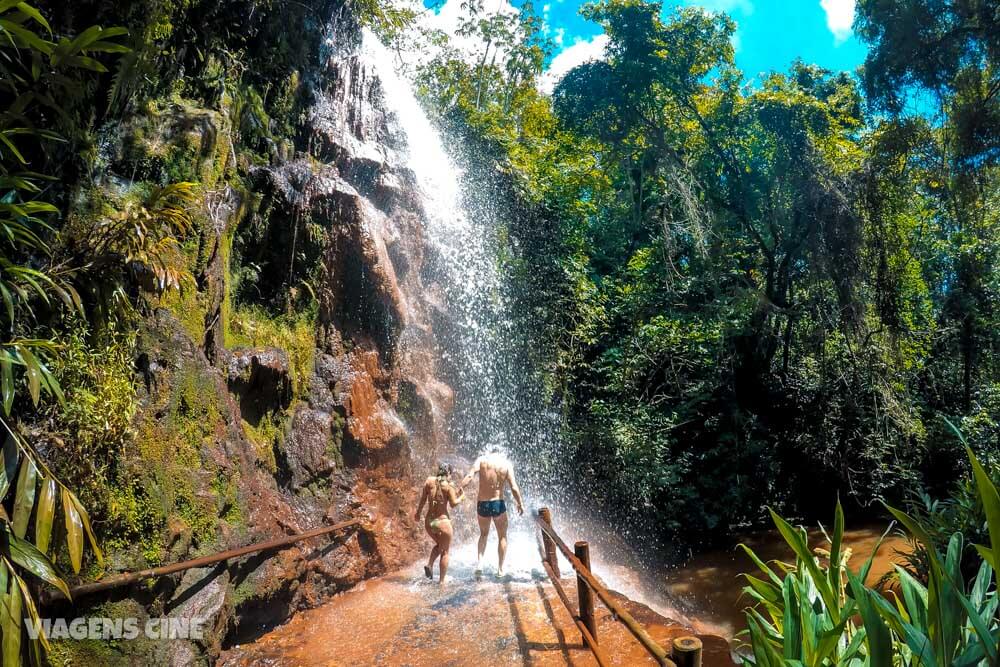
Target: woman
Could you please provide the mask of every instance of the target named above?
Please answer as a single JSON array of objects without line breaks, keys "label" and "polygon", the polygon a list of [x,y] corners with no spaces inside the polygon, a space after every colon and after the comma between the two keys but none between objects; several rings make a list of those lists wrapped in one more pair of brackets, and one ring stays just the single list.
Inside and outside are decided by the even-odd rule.
[{"label": "woman", "polygon": [[449,550],[453,534],[453,530],[448,509],[455,506],[464,499],[464,492],[457,492],[450,480],[452,471],[448,464],[439,464],[437,475],[427,478],[414,518],[419,522],[424,505],[428,503],[428,510],[425,519],[425,529],[435,543],[424,571],[427,579],[433,579],[433,562],[440,557],[440,584],[444,584],[449,558]]}]

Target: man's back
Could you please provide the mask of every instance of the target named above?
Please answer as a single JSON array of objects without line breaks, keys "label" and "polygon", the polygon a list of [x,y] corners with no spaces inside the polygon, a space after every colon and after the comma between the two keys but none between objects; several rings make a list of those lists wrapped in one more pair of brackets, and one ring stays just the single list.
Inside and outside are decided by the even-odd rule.
[{"label": "man's back", "polygon": [[491,459],[491,457],[484,457],[480,459],[478,500],[482,501],[499,499],[503,497],[504,489],[509,479],[509,467],[501,461]]}]

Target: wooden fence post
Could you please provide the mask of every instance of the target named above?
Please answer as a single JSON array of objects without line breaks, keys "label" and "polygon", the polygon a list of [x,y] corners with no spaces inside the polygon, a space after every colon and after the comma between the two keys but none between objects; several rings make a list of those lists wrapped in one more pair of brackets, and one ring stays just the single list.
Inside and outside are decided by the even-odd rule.
[{"label": "wooden fence post", "polygon": [[[577,579],[577,584],[580,618],[597,643],[597,629],[594,611],[594,599],[593,592],[579,573]],[[591,566],[588,541],[577,541],[574,546],[574,553],[589,572]]]},{"label": "wooden fence post", "polygon": [[691,636],[677,637],[673,641],[673,659],[678,667],[701,667],[702,663],[702,641],[696,637]]},{"label": "wooden fence post", "polygon": [[[542,537],[546,560],[551,566],[557,577],[561,576],[559,568],[555,543],[549,535],[542,531]],[[551,528],[552,526],[552,517],[549,508],[541,508],[539,511],[539,516],[544,523]]]}]

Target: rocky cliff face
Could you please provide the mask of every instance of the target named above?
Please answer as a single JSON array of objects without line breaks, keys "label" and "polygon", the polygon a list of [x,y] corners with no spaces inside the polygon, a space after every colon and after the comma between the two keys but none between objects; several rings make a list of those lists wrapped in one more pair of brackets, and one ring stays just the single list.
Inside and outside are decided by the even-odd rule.
[{"label": "rocky cliff face", "polygon": [[[167,563],[358,517],[366,528],[339,540],[317,538],[268,557],[252,557],[219,568],[200,570],[92,601],[91,605],[117,605],[114,615],[180,615],[210,618],[211,631],[204,641],[126,646],[131,655],[179,665],[216,656],[224,645],[244,640],[337,592],[416,558],[423,528],[412,520],[416,488],[435,458],[448,450],[446,425],[454,396],[441,375],[433,322],[448,319],[435,298],[433,250],[424,241],[424,213],[414,179],[399,157],[405,143],[381,103],[379,82],[358,56],[358,31],[343,19],[337,29],[315,24],[325,34],[312,66],[302,71],[298,93],[308,99],[292,140],[270,145],[266,163],[251,164],[237,155],[241,137],[228,112],[175,101],[154,114],[137,114],[105,134],[103,188],[125,190],[136,180],[135,162],[125,148],[141,140],[167,154],[176,146],[192,147],[188,166],[203,185],[201,238],[192,256],[196,285],[161,300],[140,331],[136,367],[142,378],[136,448],[125,466],[147,500],[159,503],[166,521],[159,538]],[[298,320],[295,344],[282,345],[283,337],[258,335],[264,323],[235,316],[237,263],[253,256],[274,256],[280,251],[309,267],[316,279],[288,289],[312,291],[314,297],[287,300],[292,306],[314,300],[315,318]],[[291,282],[277,266],[262,266],[258,291]],[[121,550],[112,566],[138,568],[135,552]],[[143,165],[157,164],[147,152]]]}]

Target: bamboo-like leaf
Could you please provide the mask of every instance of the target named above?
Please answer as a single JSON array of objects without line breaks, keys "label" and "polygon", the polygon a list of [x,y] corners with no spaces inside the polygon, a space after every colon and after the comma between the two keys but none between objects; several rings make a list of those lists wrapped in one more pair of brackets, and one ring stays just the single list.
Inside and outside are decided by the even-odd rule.
[{"label": "bamboo-like leaf", "polygon": [[2,639],[3,667],[20,667],[21,665],[22,611],[21,606],[22,598],[15,584],[9,587],[11,590],[3,592],[0,613],[0,629],[2,629]]},{"label": "bamboo-like leaf", "polygon": [[30,394],[33,404],[37,405],[40,397],[41,375],[37,360],[27,348],[21,347],[18,351],[21,358],[25,366],[25,370]]},{"label": "bamboo-like leaf", "polygon": [[88,513],[78,498],[69,490],[69,495],[74,505],[81,520],[93,552],[99,564],[103,564],[103,553],[93,532]]},{"label": "bamboo-like leaf", "polygon": [[[24,608],[29,618],[39,630],[38,639],[47,651],[52,649],[45,634],[42,625],[32,594],[24,580],[15,572],[11,573],[20,591]],[[11,593],[14,593],[13,586]]]},{"label": "bamboo-like leaf", "polygon": [[12,434],[8,434],[0,454],[2,461],[0,461],[0,499],[4,498],[10,485],[14,478],[20,458],[20,452]]},{"label": "bamboo-like leaf", "polygon": [[54,517],[57,488],[56,480],[52,478],[44,478],[41,482],[41,491],[37,505],[35,527],[35,544],[42,553],[47,553],[50,542],[53,521]]},{"label": "bamboo-like leaf", "polygon": [[83,531],[82,520],[72,495],[67,488],[62,488],[62,495],[67,543],[67,547],[74,573],[79,573],[82,566],[83,540]]},{"label": "bamboo-like leaf", "polygon": [[48,22],[40,12],[26,2],[17,2],[15,6],[21,12],[42,26],[51,34],[51,28]]},{"label": "bamboo-like leaf", "polygon": [[2,398],[3,411],[5,415],[9,415],[11,411],[15,394],[12,363],[10,359],[5,356],[0,359],[0,394]]},{"label": "bamboo-like leaf", "polygon": [[7,532],[10,561],[57,588],[69,599],[70,593],[67,585],[64,580],[60,577],[51,561],[31,543],[18,537],[12,533]]},{"label": "bamboo-like leaf", "polygon": [[25,536],[32,510],[34,506],[37,486],[37,469],[30,457],[24,457],[19,474],[15,496],[12,525],[13,533],[21,539]]}]

